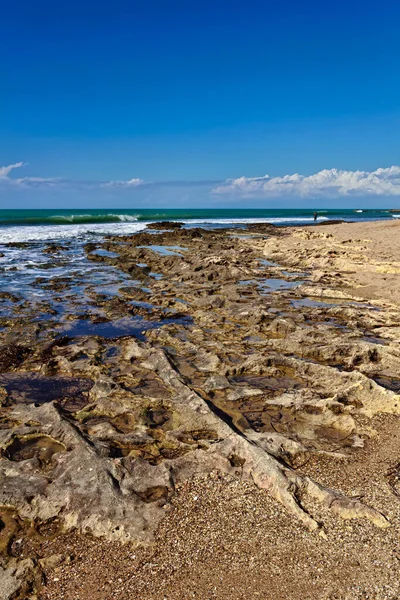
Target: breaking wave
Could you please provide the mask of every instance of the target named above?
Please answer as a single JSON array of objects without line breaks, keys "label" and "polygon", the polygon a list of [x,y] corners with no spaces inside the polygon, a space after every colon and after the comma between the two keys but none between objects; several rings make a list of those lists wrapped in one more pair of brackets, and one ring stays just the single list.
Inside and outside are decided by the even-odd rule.
[{"label": "breaking wave", "polygon": [[12,218],[0,219],[0,224],[13,225],[54,225],[83,224],[114,223],[138,222],[138,215],[105,213],[97,214],[78,214],[71,214],[43,216],[35,216],[27,215],[19,217],[15,216],[15,213]]}]

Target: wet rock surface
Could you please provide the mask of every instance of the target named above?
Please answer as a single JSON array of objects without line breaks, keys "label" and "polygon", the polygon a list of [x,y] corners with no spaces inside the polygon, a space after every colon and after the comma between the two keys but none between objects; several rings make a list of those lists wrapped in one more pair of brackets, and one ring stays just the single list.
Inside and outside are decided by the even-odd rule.
[{"label": "wet rock surface", "polygon": [[[356,496],[339,485],[333,488],[322,467],[328,461],[342,468],[357,461],[380,434],[375,421],[382,413],[397,421],[400,410],[400,356],[397,343],[400,329],[400,311],[396,306],[351,293],[348,273],[332,274],[329,266],[316,268],[301,255],[283,254],[283,248],[295,231],[268,226],[251,226],[240,236],[233,230],[186,229],[164,225],[161,230],[87,244],[82,262],[87,267],[69,277],[57,275],[58,263],[69,256],[68,242],[44,248],[44,257],[58,256],[46,271],[56,276],[28,284],[44,293],[35,300],[6,298],[0,333],[0,481],[2,575],[7,584],[3,598],[28,597],[46,581],[46,570],[39,561],[47,554],[43,544],[47,528],[52,538],[87,533],[115,543],[150,544],[178,489],[193,478],[217,472],[231,481],[239,478],[267,492],[307,529],[315,530],[324,536],[333,514],[386,528],[390,522],[388,506],[362,490]],[[387,486],[395,502],[400,448],[396,447],[384,468],[391,470]]]}]

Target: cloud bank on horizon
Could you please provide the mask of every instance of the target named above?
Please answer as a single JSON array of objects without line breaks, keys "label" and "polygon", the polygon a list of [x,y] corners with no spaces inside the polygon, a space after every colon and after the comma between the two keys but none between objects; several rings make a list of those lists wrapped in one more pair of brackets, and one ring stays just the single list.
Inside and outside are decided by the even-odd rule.
[{"label": "cloud bank on horizon", "polygon": [[268,175],[250,178],[244,177],[228,180],[213,188],[212,193],[217,194],[227,194],[245,197],[261,197],[270,198],[294,196],[304,198],[349,196],[400,196],[400,166],[392,166],[388,168],[379,168],[373,172],[363,171],[352,171],[333,169],[326,169],[312,175],[291,174],[280,177],[272,177]]},{"label": "cloud bank on horizon", "polygon": [[[208,191],[213,195],[243,198],[289,198],[293,197],[304,198],[326,198],[364,196],[378,196],[387,197],[400,196],[400,166],[392,166],[387,168],[379,168],[374,171],[354,171],[334,169],[325,169],[311,175],[291,174],[278,177],[271,177],[267,175],[259,177],[241,177],[218,182],[204,182],[204,186],[210,183]],[[7,166],[0,167],[0,190],[15,188],[21,189],[40,188],[78,188],[82,189],[131,190],[148,186],[164,186],[174,184],[182,184],[182,182],[147,182],[139,178],[132,178],[127,180],[94,181],[72,180],[60,178],[29,177],[15,178],[10,176],[14,170],[26,166],[28,163],[18,162]],[[200,182],[194,182],[186,181],[185,185],[198,186]]]}]

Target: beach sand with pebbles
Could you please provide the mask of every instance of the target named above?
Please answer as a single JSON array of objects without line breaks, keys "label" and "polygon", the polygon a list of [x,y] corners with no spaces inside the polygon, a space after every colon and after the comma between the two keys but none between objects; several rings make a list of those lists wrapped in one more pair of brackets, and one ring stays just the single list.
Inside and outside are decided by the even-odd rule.
[{"label": "beach sand with pebbles", "polygon": [[[86,246],[86,259],[102,268],[123,274],[117,293],[104,294],[93,283],[85,285],[86,313],[81,312],[82,297],[70,296],[70,310],[37,322],[35,310],[10,299],[15,312],[2,322],[0,363],[1,409],[0,510],[1,598],[77,600],[189,599],[394,600],[400,597],[400,274],[400,221],[285,228],[251,224],[244,230],[174,229],[109,238]],[[68,297],[70,282],[53,280],[48,286],[48,311],[56,295]],[[49,251],[62,257],[68,243]]]}]

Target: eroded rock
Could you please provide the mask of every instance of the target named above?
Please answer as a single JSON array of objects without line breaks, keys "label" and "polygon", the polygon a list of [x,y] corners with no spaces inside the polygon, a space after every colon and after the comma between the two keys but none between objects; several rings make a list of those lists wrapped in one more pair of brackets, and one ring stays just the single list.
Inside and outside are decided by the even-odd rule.
[{"label": "eroded rock", "polygon": [[[333,236],[322,231],[296,234],[299,246],[285,264],[274,261],[261,262],[263,255],[282,260],[282,245],[289,233],[270,226],[248,228],[252,236],[232,239],[232,232],[177,228],[167,230],[164,223],[162,232],[107,239],[104,254],[95,254],[98,244],[85,247],[92,262],[123,271],[139,281],[125,283],[111,296],[89,288],[87,313],[68,315],[63,324],[78,321],[111,326],[128,316],[146,314],[153,326],[109,336],[100,328],[75,335],[54,335],[52,328],[36,330],[37,323],[12,321],[10,332],[26,329],[31,344],[21,346],[9,333],[2,333],[0,440],[0,504],[13,514],[3,528],[8,540],[2,548],[7,589],[16,590],[22,581],[34,581],[35,565],[21,562],[9,553],[10,544],[26,537],[28,528],[59,532],[74,528],[113,540],[148,543],[178,483],[194,475],[216,470],[245,478],[269,492],[310,529],[321,528],[319,513],[308,511],[309,497],[346,518],[366,518],[383,528],[388,522],[378,510],[323,486],[297,468],[311,458],[352,459],[372,435],[368,419],[381,412],[400,414],[399,382],[400,362],[397,347],[399,315],[397,309],[373,305],[346,289],[350,276],[332,277],[331,267],[340,272],[341,261],[360,260],[363,240],[336,248]],[[150,249],[157,234],[157,246],[175,248],[170,254]],[[328,244],[326,250],[312,246],[322,242]],[[48,252],[64,252],[58,246]],[[303,244],[311,244],[312,254]]]}]

